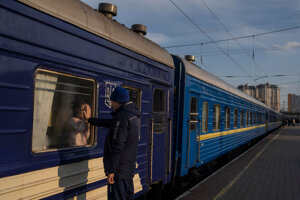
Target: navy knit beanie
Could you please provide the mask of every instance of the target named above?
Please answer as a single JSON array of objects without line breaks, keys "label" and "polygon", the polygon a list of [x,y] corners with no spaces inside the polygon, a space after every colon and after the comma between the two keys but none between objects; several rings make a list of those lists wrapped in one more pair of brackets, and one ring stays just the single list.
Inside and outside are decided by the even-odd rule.
[{"label": "navy knit beanie", "polygon": [[127,103],[129,100],[129,94],[128,90],[122,87],[119,86],[115,88],[111,95],[110,100],[113,101],[121,103]]}]

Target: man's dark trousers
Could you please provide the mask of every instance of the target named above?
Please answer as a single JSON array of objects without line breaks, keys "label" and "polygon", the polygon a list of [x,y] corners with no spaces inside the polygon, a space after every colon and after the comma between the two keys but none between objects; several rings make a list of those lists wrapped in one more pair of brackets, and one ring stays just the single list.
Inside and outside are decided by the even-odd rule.
[{"label": "man's dark trousers", "polygon": [[114,179],[115,183],[111,185],[109,183],[108,186],[108,200],[132,200],[134,196],[134,190],[133,181],[131,180],[124,180],[116,178]]}]

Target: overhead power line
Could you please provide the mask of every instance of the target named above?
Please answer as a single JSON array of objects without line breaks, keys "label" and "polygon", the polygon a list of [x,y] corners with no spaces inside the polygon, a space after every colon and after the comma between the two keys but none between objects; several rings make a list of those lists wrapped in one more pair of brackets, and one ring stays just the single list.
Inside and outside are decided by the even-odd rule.
[{"label": "overhead power line", "polygon": [[281,83],[277,84],[280,86],[281,85],[286,85],[291,84],[300,83],[300,81],[295,81],[293,82],[289,82]]},{"label": "overhead power line", "polygon": [[[276,75],[268,75],[265,77],[280,77],[295,76],[300,76],[300,74],[278,74]],[[247,77],[245,76],[237,76],[239,75],[235,76],[231,75],[227,75],[225,76],[219,76],[222,77],[230,78],[243,77]],[[255,77],[253,78],[258,77],[263,77],[260,75],[252,75],[252,77]]]},{"label": "overhead power line", "polygon": [[206,32],[202,30],[203,29],[189,17],[180,7],[171,0],[168,0],[187,18],[196,28],[197,28],[212,42],[210,43],[214,43],[216,47],[222,51],[235,65],[247,75],[250,79],[256,83],[256,81],[251,77],[252,76],[248,74],[247,71],[242,68],[232,57],[215,42],[214,41]]},{"label": "overhead power line", "polygon": [[[242,27],[252,26],[256,26],[269,24],[279,22],[277,21],[281,21],[285,19],[292,19],[294,18],[299,19],[300,14],[295,14],[297,15],[292,15],[276,18],[266,20],[262,21],[252,22],[252,23],[236,25],[232,26],[227,26],[226,28],[229,30],[238,30],[244,28]],[[164,34],[169,37],[179,37],[184,36],[197,34],[202,33],[199,31],[191,31],[187,32],[174,33]],[[211,28],[206,30],[204,30],[208,33],[212,33],[221,31],[221,29],[217,28]]]},{"label": "overhead power line", "polygon": [[[235,38],[234,37],[231,33],[226,27],[224,24],[209,7],[204,1],[205,0],[201,0],[201,1],[204,5],[210,12],[221,25],[227,32],[228,33],[230,34],[231,38]],[[243,51],[247,53],[247,55],[251,58],[259,73],[261,73],[260,70],[260,69],[254,59],[254,35],[253,37],[253,52],[252,56],[249,54],[248,53],[244,47],[242,46],[238,40],[235,40],[235,41]],[[254,81],[256,80],[258,79],[254,79]]]},{"label": "overhead power line", "polygon": [[184,44],[180,45],[165,46],[164,48],[176,48],[180,47],[195,46],[207,44],[214,43],[229,41],[234,40],[243,39],[247,38],[260,36],[270,34],[286,31],[297,29],[299,29],[300,27],[300,26],[295,26],[293,27],[282,29],[266,32],[250,35],[249,35],[238,37],[233,38],[229,39],[224,39],[211,41],[199,43]]},{"label": "overhead power line", "polygon": [[[256,53],[259,52],[276,51],[284,51],[291,50],[291,49],[287,49],[275,47],[270,47],[272,48],[256,48],[254,52]],[[202,55],[203,57],[210,56],[214,56],[225,55],[220,51],[210,51],[203,54]],[[252,52],[252,49],[246,49],[246,51],[236,50],[231,50],[230,53],[231,55],[236,54],[248,54]],[[292,49],[295,50],[300,50],[300,46],[298,47],[293,47]]]}]

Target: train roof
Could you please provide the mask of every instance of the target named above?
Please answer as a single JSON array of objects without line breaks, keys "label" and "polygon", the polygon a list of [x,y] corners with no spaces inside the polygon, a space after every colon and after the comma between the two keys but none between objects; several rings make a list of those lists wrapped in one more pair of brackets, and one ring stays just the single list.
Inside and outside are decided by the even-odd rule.
[{"label": "train roof", "polygon": [[233,86],[227,83],[221,79],[206,71],[202,69],[198,66],[185,59],[178,56],[182,61],[185,65],[186,73],[194,77],[207,83],[215,86],[221,89],[229,92],[237,96],[254,103],[266,108],[275,111],[273,112],[280,113],[277,111],[273,110],[274,109],[268,107],[263,103],[251,96],[245,93]]},{"label": "train roof", "polygon": [[158,45],[150,40],[136,33],[114,20],[110,19],[106,17],[101,13],[95,10],[84,3],[78,0],[19,0],[21,2],[36,9],[60,19],[110,41],[121,46],[143,55],[158,62],[162,63],[174,69],[174,64],[173,60],[171,56],[166,50],[162,48]]}]

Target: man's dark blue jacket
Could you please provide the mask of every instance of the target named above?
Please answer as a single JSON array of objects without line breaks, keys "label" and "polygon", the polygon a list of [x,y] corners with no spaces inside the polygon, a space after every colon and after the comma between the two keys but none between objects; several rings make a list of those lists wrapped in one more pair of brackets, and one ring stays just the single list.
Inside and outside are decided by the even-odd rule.
[{"label": "man's dark blue jacket", "polygon": [[136,162],[137,146],[139,141],[140,133],[140,112],[136,108],[135,104],[131,102],[128,102],[112,112],[113,119],[105,119],[91,118],[88,120],[90,124],[109,128],[109,132],[106,138],[104,148],[104,166],[106,174],[115,173],[116,178],[127,180],[132,180],[136,166]]}]

